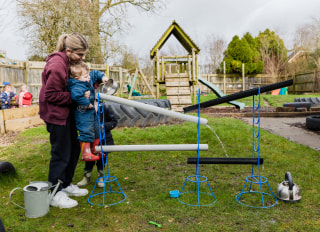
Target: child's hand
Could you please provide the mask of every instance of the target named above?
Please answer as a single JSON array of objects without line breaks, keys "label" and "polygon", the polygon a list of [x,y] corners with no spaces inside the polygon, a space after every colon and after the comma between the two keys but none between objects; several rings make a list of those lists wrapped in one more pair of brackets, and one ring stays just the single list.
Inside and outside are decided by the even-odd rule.
[{"label": "child's hand", "polygon": [[85,90],[84,97],[86,97],[88,100],[90,96],[90,91],[88,89],[86,92]]},{"label": "child's hand", "polygon": [[93,106],[90,102],[90,105],[88,107],[89,109],[93,107]]},{"label": "child's hand", "polygon": [[98,102],[96,100],[94,103],[95,111],[98,112]]},{"label": "child's hand", "polygon": [[104,75],[102,79],[103,84],[104,83],[107,82],[108,79],[107,76]]}]

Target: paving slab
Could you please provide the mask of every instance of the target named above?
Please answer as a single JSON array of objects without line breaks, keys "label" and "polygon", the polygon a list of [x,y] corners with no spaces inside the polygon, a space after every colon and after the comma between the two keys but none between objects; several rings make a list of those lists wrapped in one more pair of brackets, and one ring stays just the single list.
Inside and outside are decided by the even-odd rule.
[{"label": "paving slab", "polygon": [[[283,137],[289,140],[303,145],[308,146],[320,152],[320,132],[308,130],[305,126],[306,121],[306,117],[260,117],[260,124],[261,128],[266,130],[272,133]],[[246,123],[252,125],[252,118],[246,117],[239,118]]]}]

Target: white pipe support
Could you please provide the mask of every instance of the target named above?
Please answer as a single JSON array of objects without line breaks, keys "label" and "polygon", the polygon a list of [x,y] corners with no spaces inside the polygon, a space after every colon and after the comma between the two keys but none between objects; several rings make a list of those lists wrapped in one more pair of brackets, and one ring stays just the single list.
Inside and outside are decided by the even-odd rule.
[{"label": "white pipe support", "polygon": [[155,106],[136,101],[129,100],[122,98],[104,94],[100,93],[96,93],[99,94],[99,98],[104,100],[108,100],[119,104],[131,106],[137,108],[156,113],[161,114],[168,116],[173,117],[192,122],[197,123],[198,123],[198,119],[201,125],[207,125],[208,121],[208,120],[203,118],[199,118],[195,116],[183,114],[181,113]]},{"label": "white pipe support", "polygon": [[[134,151],[197,151],[198,149],[198,144],[168,144],[164,145],[158,144],[160,145],[114,145],[102,146],[102,151],[105,152],[115,152]],[[199,150],[202,151],[207,151],[208,149],[208,144],[199,144]],[[96,146],[95,148],[97,152],[101,152],[101,146]]]}]

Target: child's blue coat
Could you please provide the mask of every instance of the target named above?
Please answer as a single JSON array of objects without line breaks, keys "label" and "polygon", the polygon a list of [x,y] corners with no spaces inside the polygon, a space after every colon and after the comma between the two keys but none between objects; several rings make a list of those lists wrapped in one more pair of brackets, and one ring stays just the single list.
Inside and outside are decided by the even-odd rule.
[{"label": "child's blue coat", "polygon": [[[98,123],[97,113],[93,107],[89,109],[87,108],[90,104],[94,105],[95,98],[95,94],[94,83],[101,83],[102,79],[105,74],[97,70],[94,70],[89,72],[90,78],[90,82],[85,82],[77,80],[78,79],[69,78],[68,83],[68,88],[71,93],[71,97],[73,101],[76,105],[75,114],[76,125],[79,132],[78,140],[85,142],[93,142],[95,138],[99,138]],[[90,96],[88,100],[85,96],[84,98],[84,93],[89,90],[90,92]]]}]

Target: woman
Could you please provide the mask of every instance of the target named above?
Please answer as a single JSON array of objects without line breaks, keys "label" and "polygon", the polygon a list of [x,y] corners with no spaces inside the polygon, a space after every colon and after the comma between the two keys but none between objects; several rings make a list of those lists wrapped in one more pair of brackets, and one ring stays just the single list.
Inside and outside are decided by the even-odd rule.
[{"label": "woman", "polygon": [[[76,33],[66,34],[60,36],[57,44],[56,51],[49,55],[46,60],[46,64],[42,74],[42,85],[39,96],[39,112],[40,118],[44,120],[47,126],[47,130],[50,134],[51,152],[51,158],[49,166],[49,175],[48,180],[54,185],[58,184],[58,179],[63,181],[51,202],[51,206],[63,208],[71,208],[77,206],[78,202],[68,197],[71,196],[84,196],[88,194],[88,189],[80,189],[75,185],[71,184],[79,157],[80,151],[79,141],[77,139],[77,133],[72,106],[71,95],[67,88],[69,72],[69,64],[78,63],[85,59],[85,56],[88,50],[88,45],[83,35]],[[85,95],[88,99],[91,93],[87,91]]]}]

